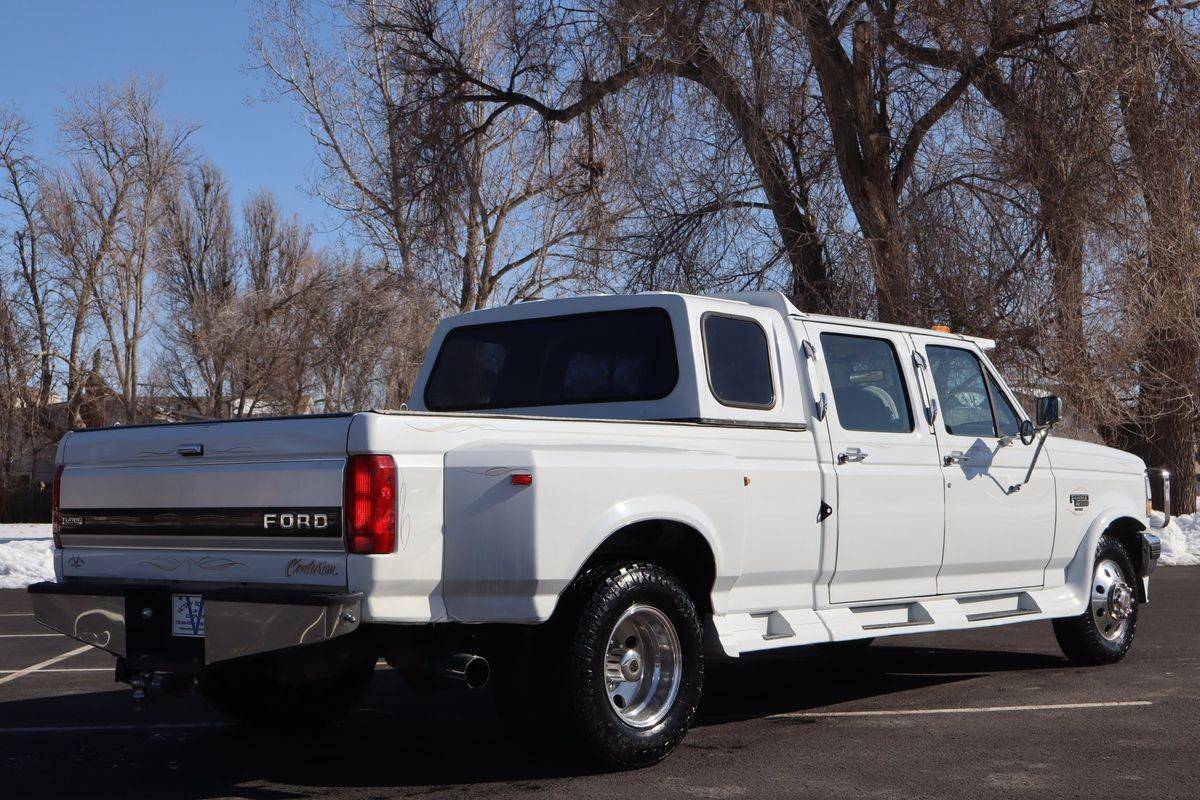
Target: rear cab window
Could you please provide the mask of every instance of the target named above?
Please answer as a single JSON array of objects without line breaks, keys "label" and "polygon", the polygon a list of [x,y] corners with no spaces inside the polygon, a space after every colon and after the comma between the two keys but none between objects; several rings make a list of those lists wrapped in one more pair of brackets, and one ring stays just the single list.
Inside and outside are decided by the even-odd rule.
[{"label": "rear cab window", "polygon": [[775,392],[767,333],[758,322],[749,318],[709,312],[702,317],[701,325],[706,366],[710,390],[715,398],[724,406],[759,409],[771,409],[775,404]]},{"label": "rear cab window", "polygon": [[820,334],[838,419],[843,429],[853,431],[896,433],[908,433],[914,430],[912,411],[896,350],[890,341],[872,337],[824,332]]},{"label": "rear cab window", "polygon": [[664,399],[673,391],[680,377],[671,317],[663,308],[641,308],[529,319],[456,327],[446,334],[426,384],[424,398],[426,406],[433,411],[462,411]]}]

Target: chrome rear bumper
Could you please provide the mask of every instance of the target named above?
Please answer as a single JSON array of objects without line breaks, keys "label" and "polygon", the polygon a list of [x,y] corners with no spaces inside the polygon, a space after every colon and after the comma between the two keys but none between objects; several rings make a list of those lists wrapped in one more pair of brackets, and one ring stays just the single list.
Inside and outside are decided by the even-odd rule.
[{"label": "chrome rear bumper", "polygon": [[204,597],[205,631],[204,638],[176,637],[171,634],[171,594],[185,591],[169,586],[95,583],[62,583],[44,582],[29,587],[35,618],[40,624],[147,668],[185,669],[244,656],[318,643],[348,634],[360,627],[362,593],[349,593],[250,589],[189,590]]}]

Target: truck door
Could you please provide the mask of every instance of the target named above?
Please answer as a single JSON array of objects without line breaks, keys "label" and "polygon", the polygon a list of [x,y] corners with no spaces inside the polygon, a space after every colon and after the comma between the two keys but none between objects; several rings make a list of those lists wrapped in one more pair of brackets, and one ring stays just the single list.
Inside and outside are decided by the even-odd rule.
[{"label": "truck door", "polygon": [[830,602],[845,603],[936,594],[936,576],[941,565],[944,528],[944,495],[938,446],[923,414],[908,342],[903,333],[805,320],[804,328],[816,355],[827,395],[826,419],[836,471],[837,501],[833,520],[838,524],[835,569],[830,585]]},{"label": "truck door", "polygon": [[1045,567],[1052,553],[1054,528],[1054,481],[1044,453],[1027,484],[1013,489],[1023,481],[1037,445],[1023,445],[1017,433],[1023,414],[973,344],[942,337],[913,335],[916,346],[924,353],[940,411],[935,421],[946,486],[946,538],[943,562],[937,581],[939,594],[1042,586]]}]

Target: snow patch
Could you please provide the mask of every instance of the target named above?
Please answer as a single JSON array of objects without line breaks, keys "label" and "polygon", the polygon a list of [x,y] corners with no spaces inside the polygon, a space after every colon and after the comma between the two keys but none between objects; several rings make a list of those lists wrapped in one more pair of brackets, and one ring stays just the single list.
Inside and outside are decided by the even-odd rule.
[{"label": "snow patch", "polygon": [[0,589],[24,588],[32,583],[54,579],[51,528],[50,524],[1,524],[0,529]]},{"label": "snow patch", "polygon": [[48,523],[14,523],[10,524],[0,524],[0,541],[12,539],[50,539],[52,535],[52,526]]},{"label": "snow patch", "polygon": [[1152,512],[1151,523],[1155,528],[1154,532],[1162,539],[1162,552],[1159,563],[1162,566],[1189,566],[1200,565],[1200,513],[1174,516],[1165,528],[1158,528],[1162,523],[1162,513],[1157,511]]}]

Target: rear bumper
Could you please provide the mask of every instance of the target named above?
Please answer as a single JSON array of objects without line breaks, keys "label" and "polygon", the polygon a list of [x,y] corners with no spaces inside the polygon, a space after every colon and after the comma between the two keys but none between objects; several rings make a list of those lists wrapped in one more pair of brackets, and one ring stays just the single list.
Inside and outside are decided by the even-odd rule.
[{"label": "rear bumper", "polygon": [[182,591],[174,587],[139,584],[42,582],[29,587],[35,619],[45,626],[126,659],[136,669],[187,670],[220,661],[327,641],[351,633],[360,626],[362,593],[350,593],[234,588],[187,592],[204,598],[205,637],[199,638],[173,636],[171,632],[171,595]]}]

